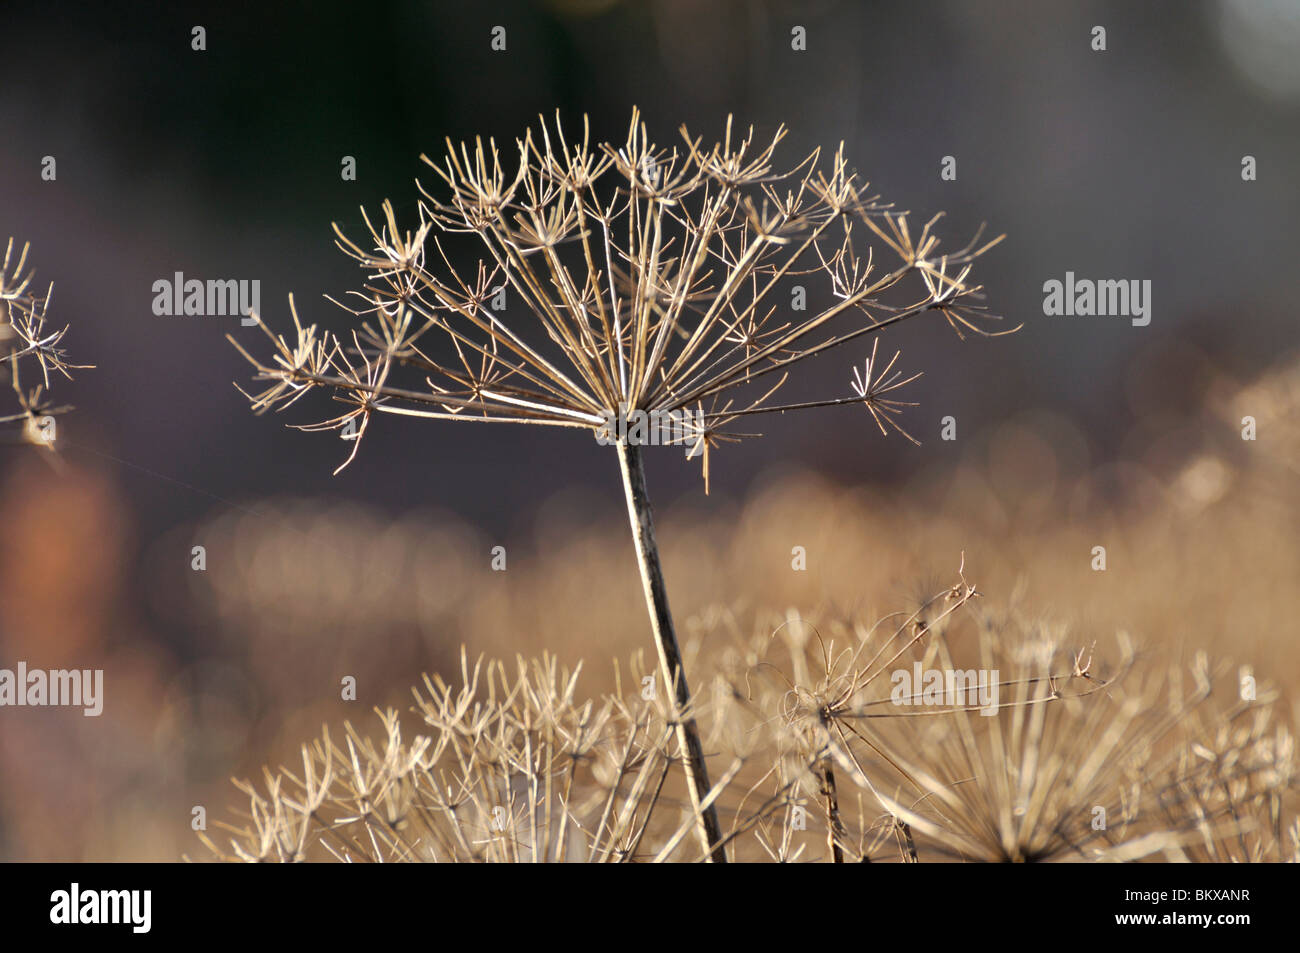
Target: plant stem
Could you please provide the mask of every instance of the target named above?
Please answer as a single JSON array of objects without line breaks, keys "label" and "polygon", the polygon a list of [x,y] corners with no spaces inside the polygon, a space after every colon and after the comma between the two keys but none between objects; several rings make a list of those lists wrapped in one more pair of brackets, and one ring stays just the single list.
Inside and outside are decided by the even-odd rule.
[{"label": "plant stem", "polygon": [[896,824],[904,839],[907,851],[906,862],[915,863],[919,862],[917,852],[910,825],[900,820],[896,819]]},{"label": "plant stem", "polygon": [[725,850],[720,846],[721,834],[715,806],[701,807],[711,788],[701,743],[694,717],[685,714],[689,709],[690,695],[681,660],[681,655],[669,608],[658,549],[655,539],[651,506],[647,492],[641,448],[620,440],[617,444],[629,515],[648,610],[658,653],[662,678],[671,688],[676,732],[684,764],[687,783],[702,845],[713,862],[726,863]]},{"label": "plant stem", "polygon": [[839,809],[835,777],[829,759],[821,761],[817,775],[826,818],[827,830],[827,840],[833,863],[844,863],[841,840],[844,835]]}]

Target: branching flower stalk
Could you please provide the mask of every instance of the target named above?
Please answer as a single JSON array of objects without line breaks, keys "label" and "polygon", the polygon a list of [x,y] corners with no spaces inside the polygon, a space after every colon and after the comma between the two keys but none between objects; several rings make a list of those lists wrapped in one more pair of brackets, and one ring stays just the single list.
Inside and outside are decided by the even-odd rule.
[{"label": "branching flower stalk", "polygon": [[[350,240],[335,226],[339,246],[370,278],[343,308],[360,320],[345,337],[303,325],[290,298],[295,333],[288,338],[266,330],[274,353],[265,362],[233,340],[268,387],[249,397],[255,410],[283,409],[319,387],[346,405],[342,414],[300,429],[335,430],[352,443],[351,463],[375,413],[454,421],[515,422],[587,430],[618,447],[628,508],[664,683],[671,686],[677,730],[701,840],[723,861],[715,812],[705,804],[711,791],[663,581],[644,474],[645,419],[680,422],[666,441],[702,458],[706,490],[712,449],[748,435],[729,428],[752,415],[849,404],[863,404],[883,431],[894,422],[907,404],[893,396],[906,380],[893,370],[898,355],[878,369],[875,346],[847,396],[783,404],[774,399],[795,364],[923,314],[938,312],[959,332],[991,335],[980,286],[970,280],[972,263],[998,239],[939,254],[932,218],[914,235],[906,214],[881,203],[849,169],[841,147],[827,164],[817,150],[787,172],[775,170],[773,156],[784,128],[764,146],[727,124],[723,140],[709,147],[682,128],[682,145],[657,147],[635,110],[624,143],[593,146],[585,120],[580,142],[544,122],[516,141],[517,168],[508,173],[495,141],[452,144],[440,160],[424,159],[440,180],[439,194],[420,186],[419,225],[403,232],[389,202],[378,226],[366,215],[369,249]],[[463,270],[443,240],[457,234],[473,236],[485,254],[473,272]],[[783,295],[821,302],[783,322],[777,317]]]}]

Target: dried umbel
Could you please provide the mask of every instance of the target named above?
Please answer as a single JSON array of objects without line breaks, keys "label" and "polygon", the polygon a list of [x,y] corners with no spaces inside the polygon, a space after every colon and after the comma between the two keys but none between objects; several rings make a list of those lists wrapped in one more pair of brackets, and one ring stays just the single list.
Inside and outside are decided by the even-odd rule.
[{"label": "dried umbel", "polygon": [[[1227,670],[1198,655],[1189,666],[1138,657],[1123,639],[1111,665],[1067,647],[1065,631],[1013,619],[970,626],[947,608],[965,597],[936,599],[887,628],[829,621],[824,639],[809,625],[807,637],[780,634],[790,658],[761,661],[774,635],[757,632],[748,655],[724,664],[708,747],[727,761],[710,802],[725,819],[717,846],[739,860],[926,861],[1296,860],[1300,855],[1294,739],[1275,711],[1272,691],[1242,699]],[[410,719],[384,711],[376,736],[348,727],[340,740],[327,733],[302,749],[301,768],[267,771],[261,789],[241,781],[250,806],[243,823],[218,825],[232,837],[199,837],[218,858],[235,861],[512,862],[691,862],[710,858],[712,849],[689,839],[699,812],[674,796],[673,723],[666,705],[639,695],[644,670],[637,658],[609,696],[585,700],[578,692],[579,669],[565,670],[552,658],[470,664],[463,653],[458,680],[425,679]],[[989,715],[962,704],[899,708],[877,683],[919,648],[925,665],[952,666],[964,647],[968,663],[996,667],[1002,694]]]},{"label": "dried umbel", "polygon": [[[679,740],[704,840],[715,845],[720,836],[714,812],[702,808],[709,786],[667,601],[646,490],[641,445],[677,443],[702,458],[707,489],[710,450],[746,435],[730,428],[749,415],[861,403],[884,432],[907,405],[896,392],[910,380],[872,349],[842,396],[786,405],[774,399],[795,364],[932,311],[942,315],[958,333],[993,334],[970,270],[975,259],[998,241],[973,241],[951,254],[939,254],[933,218],[915,232],[905,215],[868,194],[839,149],[827,164],[818,151],[783,172],[773,159],[784,129],[765,145],[727,125],[723,140],[709,147],[683,129],[679,147],[659,148],[635,111],[624,143],[593,146],[585,121],[580,141],[544,124],[517,141],[512,172],[493,141],[448,146],[444,159],[430,161],[442,187],[423,191],[415,231],[403,230],[389,202],[363,246],[338,231],[338,244],[370,278],[348,309],[359,323],[345,338],[302,324],[292,306],[295,333],[287,338],[266,330],[274,352],[270,361],[259,360],[232,340],[269,386],[249,398],[256,410],[284,409],[314,389],[326,389],[348,409],[302,430],[338,430],[353,443],[351,462],[375,413],[458,421],[513,422],[588,430],[617,447],[632,528],[664,681],[678,703]],[[443,239],[469,235],[484,256],[471,274],[462,273]],[[806,284],[829,303],[788,314],[780,302],[808,298]],[[647,422],[669,421],[665,435],[648,433]]]},{"label": "dried umbel", "polygon": [[[28,244],[15,255],[14,241],[9,239],[0,270],[0,363],[8,363],[20,412],[0,417],[0,424],[22,423],[22,440],[46,447],[53,447],[53,417],[73,409],[68,405],[52,405],[45,393],[49,389],[51,370],[70,379],[70,370],[91,367],[69,364],[60,343],[68,328],[50,330],[46,325],[46,311],[52,287],[42,296],[33,290],[33,273],[27,268]],[[20,366],[24,361],[38,365],[41,382],[29,390],[25,390],[20,380]]]},{"label": "dried umbel", "polygon": [[[959,567],[955,584],[922,600],[913,611],[893,613],[870,625],[832,620],[819,625],[792,612],[777,624],[764,623],[744,652],[732,659],[728,678],[734,709],[748,709],[753,717],[775,729],[768,743],[796,763],[810,763],[801,781],[826,834],[827,856],[835,863],[866,860],[892,839],[904,861],[915,862],[918,855],[907,804],[951,795],[933,790],[928,757],[969,721],[987,722],[1006,708],[1029,714],[1036,707],[1105,690],[1110,682],[1094,677],[1082,658],[1056,659],[1046,669],[1029,671],[983,659],[978,667],[954,665],[944,646],[952,630],[966,649],[990,647],[986,640],[972,637],[969,608],[980,594]],[[858,805],[856,826],[841,814],[856,787]],[[934,683],[912,678],[914,669],[938,677]],[[929,738],[926,725],[934,725],[937,738]],[[904,730],[903,721],[920,723]]]},{"label": "dried umbel", "polygon": [[[750,761],[769,764],[800,782],[788,812],[802,812],[802,824],[763,822],[758,835],[773,859],[1032,862],[1141,860],[1270,861],[1300,858],[1299,794],[1293,733],[1275,710],[1277,694],[1198,654],[1187,664],[1134,650],[1122,633],[1111,651],[1073,641],[1068,628],[1030,621],[1013,612],[995,616],[965,612],[974,590],[962,581],[950,591],[924,601],[916,612],[888,616],[873,625],[834,619],[814,623],[791,611],[783,620],[761,619],[751,637],[743,635],[733,612],[712,612],[707,627],[720,637],[729,632],[741,647],[724,660],[726,735],[743,736]],[[928,672],[992,676],[990,698],[951,697],[943,688],[920,695],[897,691],[914,664]],[[729,747],[716,722],[710,749]]]},{"label": "dried umbel", "polygon": [[[883,422],[901,403],[884,396],[911,380],[878,365],[874,348],[842,397],[784,405],[773,400],[794,364],[928,311],[941,312],[958,332],[990,333],[979,286],[970,281],[972,262],[999,239],[940,255],[932,218],[915,236],[906,215],[880,202],[849,169],[841,148],[826,167],[817,151],[789,171],[776,171],[774,153],[784,129],[765,145],[735,134],[729,119],[723,141],[708,148],[682,128],[682,146],[657,148],[635,112],[626,141],[592,148],[585,121],[581,142],[570,143],[559,126],[527,132],[516,144],[516,168],[508,172],[495,142],[453,145],[440,162],[425,158],[445,187],[442,197],[422,188],[418,228],[403,232],[389,202],[378,227],[367,216],[368,248],[353,242],[336,225],[340,246],[370,278],[350,312],[362,320],[346,339],[298,322],[290,339],[266,331],[275,350],[272,363],[259,361],[234,342],[271,386],[250,398],[257,410],[286,407],[314,387],[330,389],[352,409],[306,429],[345,430],[355,452],[374,412],[440,419],[523,422],[604,432],[612,415],[639,411],[689,423],[673,442],[698,445],[704,456],[743,415],[861,402]],[[458,232],[474,236],[486,257],[469,276],[458,271],[442,239]],[[829,302],[814,311],[786,311],[795,281],[829,293]]]},{"label": "dried umbel", "polygon": [[[1162,856],[1168,859],[1278,859],[1283,852],[1285,817],[1295,817],[1295,772],[1292,736],[1274,715],[1272,692],[1241,699],[1228,667],[1199,654],[1187,665],[1141,658],[1121,636],[1118,655],[1104,673],[1095,671],[1094,649],[1069,646],[1061,629],[1015,620],[985,619],[974,634],[977,664],[1003,672],[1004,698],[993,718],[966,708],[947,717],[899,723],[914,730],[894,739],[892,761],[907,779],[896,795],[883,798],[890,811],[917,832],[923,848],[939,858],[1004,862],[1129,861]],[[936,642],[938,664],[951,668],[962,639],[948,636]]]},{"label": "dried umbel", "polygon": [[[382,712],[383,735],[376,740],[349,726],[340,744],[327,733],[302,749],[302,770],[267,771],[263,792],[244,781],[237,786],[249,797],[250,809],[243,825],[220,824],[230,835],[227,848],[200,834],[210,851],[225,860],[290,862],[333,858],[348,862],[611,862],[701,860],[709,851],[692,845],[688,836],[697,819],[668,796],[666,783],[672,764],[672,726],[653,702],[624,700],[620,694],[585,702],[576,693],[579,670],[564,671],[553,658],[469,664],[463,654],[459,685],[429,678],[416,694],[420,733],[406,738],[396,711]],[[790,785],[737,810],[722,843],[728,844],[786,807]],[[719,785],[730,785],[741,765],[736,760]]]}]

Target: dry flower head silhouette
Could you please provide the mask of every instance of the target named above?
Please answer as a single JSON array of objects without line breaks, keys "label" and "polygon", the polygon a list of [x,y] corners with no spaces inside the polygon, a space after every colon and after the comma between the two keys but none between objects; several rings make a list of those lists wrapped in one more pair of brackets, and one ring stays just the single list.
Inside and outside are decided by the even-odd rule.
[{"label": "dry flower head silhouette", "polygon": [[[68,329],[50,330],[46,324],[46,311],[52,290],[51,285],[42,296],[33,289],[34,274],[27,265],[29,246],[25,243],[15,256],[15,243],[9,238],[0,270],[0,363],[8,363],[19,412],[0,417],[0,424],[21,423],[21,441],[54,449],[52,418],[73,409],[68,405],[55,405],[48,400],[51,371],[71,379],[70,370],[88,368],[92,366],[68,364],[61,342]],[[28,390],[24,388],[20,376],[20,364],[25,360],[39,367],[41,382]]]},{"label": "dry flower head silhouette", "polygon": [[[898,354],[878,368],[875,345],[847,395],[785,405],[774,399],[795,364],[927,312],[939,312],[958,333],[994,334],[979,286],[970,280],[973,261],[997,242],[979,238],[950,254],[939,254],[934,217],[915,233],[906,214],[880,202],[847,166],[842,145],[827,164],[818,150],[787,171],[777,171],[773,157],[784,127],[765,145],[737,134],[729,117],[722,142],[708,146],[682,128],[680,146],[659,148],[634,109],[625,142],[593,146],[585,119],[580,142],[543,123],[516,141],[517,167],[510,173],[494,140],[452,144],[440,161],[423,157],[441,180],[441,198],[422,186],[418,228],[404,232],[387,201],[379,227],[367,216],[370,249],[356,244],[335,225],[339,246],[370,278],[348,309],[359,323],[345,339],[301,322],[290,298],[295,333],[287,338],[267,330],[274,356],[264,363],[231,338],[269,387],[249,397],[256,411],[286,408],[319,387],[347,405],[345,412],[301,430],[337,430],[352,442],[351,463],[375,413],[447,420],[530,423],[604,433],[613,414],[675,415],[686,424],[674,440],[702,456],[707,489],[711,449],[750,434],[729,429],[750,415],[862,403],[882,431],[894,426],[904,405],[895,392],[913,379],[893,370]],[[699,810],[710,790],[659,565],[636,428],[615,440],[663,677],[676,699],[679,738],[692,800]],[[458,234],[474,236],[487,252],[472,275],[459,273],[442,241]],[[786,316],[780,303],[798,281],[819,282],[828,304]],[[721,837],[712,809],[702,809],[699,836],[716,847]]]}]

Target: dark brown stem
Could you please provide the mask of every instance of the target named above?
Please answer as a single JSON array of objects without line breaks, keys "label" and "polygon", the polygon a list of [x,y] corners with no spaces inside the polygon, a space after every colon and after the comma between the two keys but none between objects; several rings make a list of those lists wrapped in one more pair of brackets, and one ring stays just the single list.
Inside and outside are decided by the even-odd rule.
[{"label": "dark brown stem", "polygon": [[826,818],[827,830],[827,840],[833,862],[838,864],[844,862],[841,840],[844,833],[839,810],[835,778],[831,764],[828,760],[822,760],[817,770],[817,775]]},{"label": "dark brown stem", "polygon": [[895,819],[898,829],[902,836],[906,846],[907,856],[907,862],[914,863],[919,862],[917,852],[910,825],[900,819]]},{"label": "dark brown stem", "polygon": [[681,660],[681,655],[672,620],[654,531],[651,507],[646,488],[644,467],[640,447],[621,441],[617,443],[630,520],[646,601],[660,662],[661,675],[666,685],[671,686],[672,713],[701,844],[714,863],[726,863],[717,813],[714,806],[701,807],[711,788],[702,746],[694,718],[689,713],[690,695]]}]

